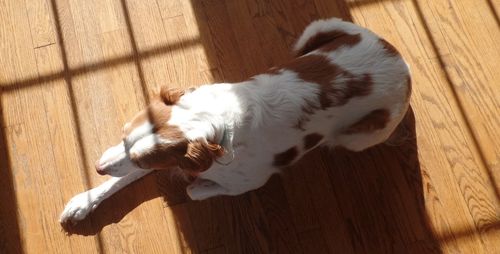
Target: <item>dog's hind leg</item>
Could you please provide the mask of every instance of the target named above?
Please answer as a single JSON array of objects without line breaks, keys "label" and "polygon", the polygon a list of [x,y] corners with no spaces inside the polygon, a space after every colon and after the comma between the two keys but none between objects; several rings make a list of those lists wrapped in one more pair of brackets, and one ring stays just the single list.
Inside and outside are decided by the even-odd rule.
[{"label": "dog's hind leg", "polygon": [[151,170],[136,170],[122,177],[113,177],[99,186],[75,196],[68,202],[60,216],[59,222],[62,224],[69,222],[75,223],[83,219],[92,211],[104,200],[131,183],[153,171]]}]

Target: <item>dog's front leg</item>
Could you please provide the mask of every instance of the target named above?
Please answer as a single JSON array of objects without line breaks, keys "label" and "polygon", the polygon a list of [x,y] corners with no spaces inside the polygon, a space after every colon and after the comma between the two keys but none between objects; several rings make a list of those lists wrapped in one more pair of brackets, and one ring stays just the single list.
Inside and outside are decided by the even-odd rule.
[{"label": "dog's front leg", "polygon": [[151,172],[150,170],[136,170],[122,177],[113,177],[99,186],[75,196],[67,203],[63,212],[61,213],[59,221],[63,224],[70,222],[75,223],[83,219],[101,203],[101,202],[129,184]]}]

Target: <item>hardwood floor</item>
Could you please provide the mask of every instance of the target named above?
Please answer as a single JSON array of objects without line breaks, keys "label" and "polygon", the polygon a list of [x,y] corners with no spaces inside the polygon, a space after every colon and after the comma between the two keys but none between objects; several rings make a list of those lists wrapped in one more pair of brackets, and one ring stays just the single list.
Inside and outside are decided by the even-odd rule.
[{"label": "hardwood floor", "polygon": [[[0,0],[0,253],[382,253],[500,253],[500,32],[498,18],[500,0],[456,0],[272,0],[88,0]],[[407,134],[408,141],[397,145],[380,145],[359,153],[318,149],[260,189],[237,197],[219,197],[200,202],[192,202],[186,197],[183,182],[165,172],[155,173],[121,191],[105,202],[87,219],[65,232],[56,221],[66,202],[74,195],[103,182],[106,178],[95,173],[93,163],[106,148],[119,140],[122,124],[143,107],[159,86],[186,87],[221,81],[240,81],[290,59],[290,49],[306,25],[317,18],[341,17],[371,29],[395,45],[410,64],[413,75],[412,108],[399,130]]]}]

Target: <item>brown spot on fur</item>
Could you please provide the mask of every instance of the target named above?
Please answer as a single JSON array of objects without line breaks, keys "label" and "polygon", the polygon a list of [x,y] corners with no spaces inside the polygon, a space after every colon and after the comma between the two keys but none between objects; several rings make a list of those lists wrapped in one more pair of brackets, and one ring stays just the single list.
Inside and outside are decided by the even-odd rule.
[{"label": "brown spot on fur", "polygon": [[316,83],[320,85],[319,102],[322,109],[332,106],[332,100],[329,95],[330,95],[334,89],[333,82],[336,77],[342,74],[345,71],[330,61],[327,57],[319,55],[308,55],[296,59],[285,66],[284,67],[298,73],[299,78],[307,82]]},{"label": "brown spot on fur", "polygon": [[279,167],[281,167],[289,165],[298,155],[298,151],[296,147],[293,147],[281,153],[275,155],[274,158],[273,165]]},{"label": "brown spot on fur", "polygon": [[346,104],[350,98],[360,96],[365,96],[370,95],[373,84],[372,78],[370,74],[365,73],[360,77],[353,77],[349,74],[351,77],[346,84],[345,90],[341,91],[343,93],[341,96],[337,96],[338,100],[335,106],[338,106]]},{"label": "brown spot on fur", "polygon": [[390,112],[386,109],[379,109],[372,111],[363,117],[358,121],[350,126],[341,133],[345,134],[368,133],[376,130],[385,128],[389,120],[390,116]]},{"label": "brown spot on fur", "polygon": [[353,46],[361,41],[361,36],[358,34],[353,35],[337,30],[326,32],[320,32],[313,36],[307,41],[303,47],[297,50],[296,56],[301,56],[315,50],[320,49],[323,51],[333,51],[337,49],[342,46]]},{"label": "brown spot on fur", "polygon": [[304,149],[307,150],[311,149],[312,148],[318,144],[323,138],[323,135],[316,133],[311,133],[313,134],[309,134],[304,137]]},{"label": "brown spot on fur", "polygon": [[380,38],[379,41],[383,46],[383,47],[390,56],[396,56],[400,55],[397,49],[391,44],[384,39]]},{"label": "brown spot on fur", "polygon": [[[327,57],[319,55],[308,55],[296,59],[283,67],[298,73],[299,78],[307,82],[316,83],[320,85],[319,101],[321,110],[333,106],[340,106],[348,102],[349,99],[356,96],[364,96],[369,95],[373,84],[371,74],[364,74],[361,76],[355,76],[331,62]],[[340,83],[334,83],[337,77],[342,77],[347,78],[347,81],[344,88]],[[313,106],[308,101],[306,108]],[[309,111],[314,112],[311,108]]]},{"label": "brown spot on fur", "polygon": [[307,55],[296,59],[281,68],[292,70],[297,73],[299,78],[307,82],[319,84],[318,102],[305,101],[305,105],[302,107],[303,115],[298,118],[298,123],[293,127],[304,130],[303,124],[309,120],[308,115],[314,114],[315,110],[328,108],[334,106],[340,106],[345,104],[353,97],[370,95],[373,84],[372,78],[370,74],[364,74],[359,76],[355,76],[349,72],[332,63],[327,57],[320,55]]},{"label": "brown spot on fur", "polygon": [[353,35],[345,33],[344,35],[333,41],[326,44],[319,49],[322,51],[329,52],[334,51],[343,46],[348,47],[352,47],[359,43],[361,40],[361,35],[359,34],[355,34]]}]

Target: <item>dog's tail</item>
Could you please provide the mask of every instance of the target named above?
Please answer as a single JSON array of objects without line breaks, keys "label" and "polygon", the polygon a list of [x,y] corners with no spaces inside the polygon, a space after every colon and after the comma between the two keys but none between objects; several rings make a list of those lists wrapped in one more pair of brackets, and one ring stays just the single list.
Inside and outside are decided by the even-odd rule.
[{"label": "dog's tail", "polygon": [[294,47],[294,52],[297,57],[304,55],[319,48],[324,45],[346,34],[346,33],[351,34],[359,33],[360,31],[364,29],[352,23],[343,21],[337,18],[330,18],[332,19],[320,20],[315,21],[308,25],[296,43]]}]

